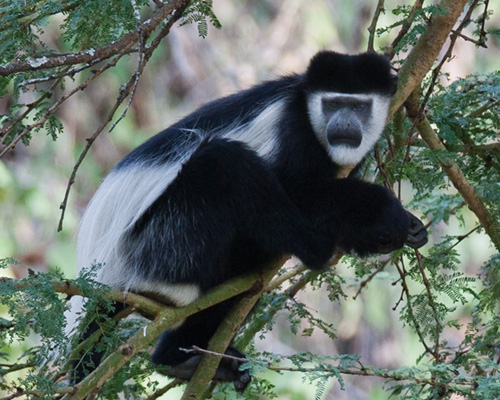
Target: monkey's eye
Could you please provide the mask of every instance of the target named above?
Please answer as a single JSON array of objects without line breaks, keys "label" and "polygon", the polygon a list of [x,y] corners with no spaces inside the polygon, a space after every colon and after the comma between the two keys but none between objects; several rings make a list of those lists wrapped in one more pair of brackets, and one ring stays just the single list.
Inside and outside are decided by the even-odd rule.
[{"label": "monkey's eye", "polygon": [[369,111],[369,110],[371,106],[371,102],[369,101],[356,101],[358,102],[353,102],[349,107],[351,110],[359,112]]},{"label": "monkey's eye", "polygon": [[323,110],[326,111],[335,111],[340,109],[345,106],[344,102],[339,99],[324,99],[322,100]]},{"label": "monkey's eye", "polygon": [[372,100],[363,100],[357,99],[353,97],[336,97],[334,98],[322,98],[322,104],[323,112],[326,114],[332,113],[342,109],[346,110],[350,110],[359,113],[367,113],[371,110]]}]

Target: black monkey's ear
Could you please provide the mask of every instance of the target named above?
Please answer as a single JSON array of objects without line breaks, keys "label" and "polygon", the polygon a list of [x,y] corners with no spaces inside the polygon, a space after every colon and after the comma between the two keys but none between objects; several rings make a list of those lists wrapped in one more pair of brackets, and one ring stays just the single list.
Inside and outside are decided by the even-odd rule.
[{"label": "black monkey's ear", "polygon": [[428,242],[428,234],[426,229],[422,221],[412,214],[407,211],[410,221],[410,225],[407,238],[405,244],[414,249],[418,249],[424,245]]}]

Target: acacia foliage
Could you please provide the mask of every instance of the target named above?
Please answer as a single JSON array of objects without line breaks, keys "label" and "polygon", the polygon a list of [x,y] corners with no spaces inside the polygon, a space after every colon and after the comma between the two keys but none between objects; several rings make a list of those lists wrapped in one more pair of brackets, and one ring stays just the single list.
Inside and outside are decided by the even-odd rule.
[{"label": "acacia foliage", "polygon": [[[480,271],[466,271],[458,246],[480,233],[498,250],[500,234],[497,225],[500,218],[500,73],[475,74],[442,86],[440,67],[453,56],[453,44],[458,40],[467,40],[482,48],[497,31],[485,29],[485,21],[492,15],[487,1],[454,2],[463,4],[463,12],[453,31],[445,32],[452,40],[441,57],[424,71],[425,76],[393,116],[383,139],[367,162],[364,174],[400,194],[402,184],[415,193],[406,206],[421,213],[431,233],[431,243],[420,252],[406,249],[392,253],[390,258],[362,260],[344,256],[343,261],[354,273],[354,284],[360,294],[378,278],[401,289],[400,300],[393,306],[407,329],[417,335],[422,350],[414,364],[392,368],[364,364],[363,355],[342,354],[335,356],[300,353],[287,357],[255,350],[251,339],[273,329],[277,313],[286,310],[292,333],[308,336],[319,329],[335,340],[335,325],[323,320],[295,296],[307,286],[308,290],[325,290],[332,303],[346,297],[346,289],[353,284],[353,278],[340,273],[334,267],[320,274],[306,271],[305,267],[275,268],[276,276],[242,278],[242,282],[229,285],[235,292],[221,287],[213,296],[196,303],[191,310],[172,310],[136,297],[130,307],[147,311],[154,321],[149,324],[139,319],[103,320],[95,343],[110,355],[108,364],[97,370],[101,380],[70,388],[62,379],[72,360],[95,346],[92,339],[64,354],[70,339],[62,332],[66,295],[82,294],[92,300],[86,304],[88,316],[94,316],[111,304],[110,290],[93,282],[95,270],[87,271],[75,281],[67,281],[59,273],[33,274],[22,280],[1,280],[0,301],[8,310],[0,322],[0,340],[7,346],[36,332],[40,345],[25,347],[23,354],[0,353],[6,360],[0,366],[0,387],[10,397],[81,398],[93,390],[98,398],[115,399],[121,391],[132,397],[157,397],[181,382],[166,383],[153,374],[153,368],[144,349],[166,325],[159,322],[169,316],[168,324],[199,308],[252,288],[245,308],[260,296],[257,309],[236,334],[235,343],[251,356],[245,368],[251,368],[254,379],[244,398],[275,397],[271,375],[262,378],[263,371],[295,371],[315,385],[317,398],[321,398],[333,378],[343,387],[347,376],[376,376],[383,380],[387,392],[402,399],[445,399],[457,394],[470,399],[494,399],[500,397],[498,336],[500,327],[498,315],[500,264],[498,251],[485,259]],[[138,64],[118,94],[120,103],[131,96],[147,59],[176,19],[200,24],[200,34],[207,35],[207,21],[219,26],[208,1],[177,2],[164,20],[150,30],[143,14],[153,17],[170,3],[137,1],[86,1],[6,2],[0,10],[0,63],[0,95],[11,98],[8,112],[2,116],[1,151],[13,148],[19,140],[27,144],[38,130],[56,138],[64,132],[54,112],[74,89],[67,89],[63,97],[55,98],[55,87],[63,90],[70,77],[88,74],[76,90],[86,89],[86,81],[99,79],[99,71],[113,67],[124,54],[139,53]],[[382,50],[393,58],[395,68],[401,69],[400,82],[423,65],[408,63],[419,43],[435,27],[434,20],[449,17],[449,1],[428,5],[421,0],[393,9],[394,22],[388,26],[379,26],[376,12],[370,28],[371,39],[389,36],[393,41]],[[45,46],[41,33],[52,16],[62,14],[61,37],[64,56]],[[202,397],[230,398],[236,395],[230,385],[206,386],[205,382],[192,380],[185,392]],[[438,233],[452,219],[458,220],[466,234]],[[34,93],[34,102],[18,103],[22,92]],[[450,344],[445,333],[452,331],[461,339]],[[53,350],[58,349],[63,356],[48,365]],[[58,65],[43,68],[44,57]],[[463,28],[473,26],[472,36],[466,36]],[[2,259],[1,264],[6,269],[14,260]],[[378,13],[383,9],[384,1],[379,1]],[[109,48],[114,43],[121,43],[123,47]],[[219,341],[231,339],[222,333]]]}]

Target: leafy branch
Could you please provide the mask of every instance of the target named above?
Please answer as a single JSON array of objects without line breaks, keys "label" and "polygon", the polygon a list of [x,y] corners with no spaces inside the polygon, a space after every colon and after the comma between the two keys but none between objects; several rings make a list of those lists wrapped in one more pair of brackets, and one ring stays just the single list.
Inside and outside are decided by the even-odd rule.
[{"label": "leafy branch", "polygon": [[415,45],[406,58],[398,74],[398,89],[394,97],[390,107],[388,119],[391,119],[394,114],[404,103],[415,89],[419,87],[424,78],[432,67],[439,54],[439,53],[460,15],[467,3],[467,0],[443,0],[438,4],[443,13],[433,15],[427,24],[425,32],[419,38]]},{"label": "leafy branch", "polygon": [[171,14],[177,9],[183,9],[191,2],[184,0],[173,0],[166,3],[162,3],[153,13],[151,17],[141,25],[140,32],[134,30],[126,34],[120,39],[105,46],[98,48],[87,49],[76,53],[58,54],[52,54],[50,57],[44,56],[36,58],[17,59],[6,65],[0,66],[0,76],[7,76],[27,71],[36,71],[42,69],[49,69],[67,65],[84,64],[95,62],[96,60],[103,61],[119,54],[126,54],[131,52],[133,48],[138,42],[147,40],[150,34]]},{"label": "leafy branch", "polygon": [[437,159],[455,187],[462,196],[471,210],[473,211],[496,247],[500,251],[500,226],[497,220],[491,216],[482,199],[477,193],[476,189],[468,180],[458,165],[442,156],[446,153],[446,148],[437,135],[426,117],[419,114],[419,106],[417,96],[412,96],[406,103],[406,107],[409,115],[416,123],[416,127],[419,133],[430,149],[434,150]]}]

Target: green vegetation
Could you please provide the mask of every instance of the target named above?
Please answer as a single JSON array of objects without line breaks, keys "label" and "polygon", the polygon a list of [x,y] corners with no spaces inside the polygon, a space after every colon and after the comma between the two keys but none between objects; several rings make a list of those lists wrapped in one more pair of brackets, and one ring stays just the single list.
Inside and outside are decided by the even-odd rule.
[{"label": "green vegetation", "polygon": [[[345,6],[345,15],[327,7],[348,2],[283,2],[221,1],[220,10],[208,0],[88,0],[0,1],[0,257],[0,400],[23,398],[60,399],[95,397],[116,400],[121,391],[131,398],[237,398],[231,384],[208,384],[219,358],[236,331],[235,343],[251,357],[246,365],[255,377],[242,398],[324,399],[328,398],[411,399],[500,399],[500,288],[500,95],[498,1],[383,2],[370,3],[368,19],[361,7]],[[301,68],[318,48],[336,45],[338,50],[361,51],[368,48],[388,53],[400,77],[386,133],[363,169],[366,178],[386,185],[427,223],[431,242],[421,250],[404,249],[387,256],[364,259],[337,254],[330,269],[319,274],[298,265],[273,265],[264,276],[241,277],[183,308],[174,310],[145,297],[129,294],[125,297],[128,308],[115,319],[105,319],[94,336],[67,354],[71,338],[63,332],[68,296],[81,295],[90,299],[86,304],[87,316],[96,316],[124,294],[93,282],[95,268],[74,279],[74,237],[79,213],[107,170],[131,148],[200,103],[276,73]],[[155,372],[146,352],[161,331],[198,310],[241,293],[245,293],[213,340],[199,372],[189,383],[166,379]],[[74,388],[65,379],[72,359],[77,357],[97,345],[108,353],[93,375]],[[150,320],[127,316],[134,310],[141,310]]]}]

